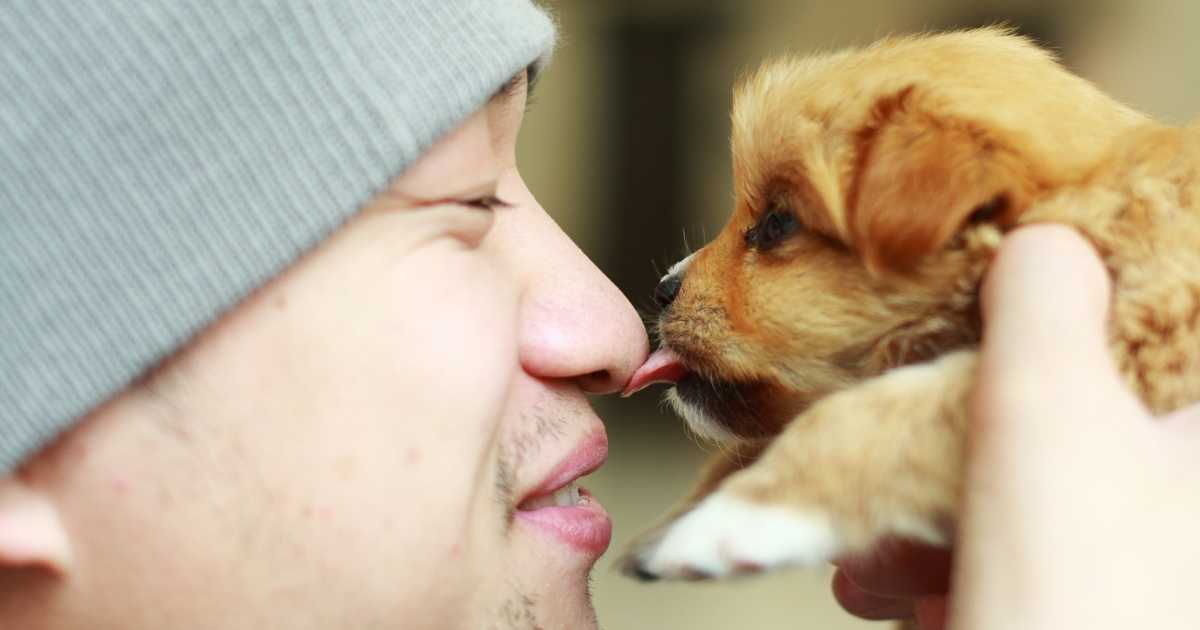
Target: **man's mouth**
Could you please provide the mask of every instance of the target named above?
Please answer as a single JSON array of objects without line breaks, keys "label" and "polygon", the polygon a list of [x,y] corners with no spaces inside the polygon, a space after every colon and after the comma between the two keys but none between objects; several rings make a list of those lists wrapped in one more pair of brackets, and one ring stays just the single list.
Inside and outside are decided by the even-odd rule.
[{"label": "man's mouth", "polygon": [[578,484],[573,480],[566,485],[551,493],[532,498],[525,501],[518,506],[518,510],[535,510],[540,508],[556,506],[561,507],[580,505],[580,496]]},{"label": "man's mouth", "polygon": [[519,504],[515,515],[518,522],[530,532],[538,532],[582,552],[588,562],[594,562],[607,548],[611,538],[611,520],[604,508],[592,493],[578,485],[578,479],[597,470],[605,461],[607,454],[607,439],[603,431],[599,431],[583,441],[562,459],[551,473]]}]

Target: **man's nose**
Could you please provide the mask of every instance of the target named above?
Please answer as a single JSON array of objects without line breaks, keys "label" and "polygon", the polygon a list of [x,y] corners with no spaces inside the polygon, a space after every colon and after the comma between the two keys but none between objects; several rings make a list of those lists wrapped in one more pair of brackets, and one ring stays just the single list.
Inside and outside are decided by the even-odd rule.
[{"label": "man's nose", "polygon": [[573,379],[588,393],[607,393],[621,390],[648,356],[648,340],[642,319],[618,288],[576,247],[530,197],[528,206],[502,213],[492,234],[493,242],[508,248],[525,283],[518,335],[520,363],[528,374],[542,379]]}]

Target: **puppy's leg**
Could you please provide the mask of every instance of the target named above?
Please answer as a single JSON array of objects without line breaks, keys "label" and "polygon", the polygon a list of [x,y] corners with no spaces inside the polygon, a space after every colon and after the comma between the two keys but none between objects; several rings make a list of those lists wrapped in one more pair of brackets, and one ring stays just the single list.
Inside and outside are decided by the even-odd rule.
[{"label": "puppy's leg", "polygon": [[975,351],[959,351],[927,364],[903,367],[824,398],[790,424],[750,467],[729,476],[714,493],[669,527],[658,543],[640,550],[636,560],[638,573],[661,577],[722,577],[791,565],[817,565],[845,553],[865,550],[885,535],[914,538],[939,545],[948,543],[958,501],[966,407],[977,359]]},{"label": "puppy's leg", "polygon": [[618,563],[620,570],[628,576],[647,581],[657,579],[657,575],[640,572],[637,560],[644,551],[657,545],[672,524],[715,491],[726,478],[752,464],[763,451],[764,446],[756,443],[731,443],[725,445],[707,463],[687,496],[651,525],[632,539],[625,549]]}]

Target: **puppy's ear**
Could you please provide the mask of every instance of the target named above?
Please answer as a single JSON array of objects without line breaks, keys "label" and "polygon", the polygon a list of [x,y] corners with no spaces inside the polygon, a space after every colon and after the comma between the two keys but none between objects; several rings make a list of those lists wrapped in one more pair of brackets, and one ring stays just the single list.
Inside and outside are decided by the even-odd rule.
[{"label": "puppy's ear", "polygon": [[911,87],[876,103],[871,121],[858,135],[860,163],[851,203],[850,225],[857,246],[872,274],[910,269],[921,257],[942,247],[969,220],[1013,221],[1034,189],[1022,160],[1001,135],[983,125],[939,114],[920,102],[922,97]]}]

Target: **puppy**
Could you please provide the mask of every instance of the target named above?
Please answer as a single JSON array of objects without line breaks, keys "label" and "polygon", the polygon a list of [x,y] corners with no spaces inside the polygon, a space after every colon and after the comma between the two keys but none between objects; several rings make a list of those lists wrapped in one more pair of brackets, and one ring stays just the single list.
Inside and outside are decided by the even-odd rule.
[{"label": "puppy", "polygon": [[1153,412],[1163,413],[1200,399],[1200,127],[1169,128],[1125,107],[1062,68],[1051,54],[1001,28],[886,39],[866,49],[770,62],[738,87],[732,114],[736,207],[718,238],[671,269],[658,287],[660,348],[635,376],[627,393],[659,380],[675,382],[667,397],[695,431],[724,444],[688,499],[630,547],[621,566],[644,579],[724,577],[790,565],[815,565],[897,535],[942,545],[951,543],[959,500],[967,399],[975,369],[980,329],[977,292],[982,275],[1005,231],[1024,223],[1046,221],[1068,223],[1091,240],[1112,275],[1111,349],[1125,380]]}]

